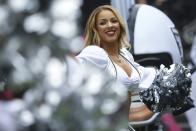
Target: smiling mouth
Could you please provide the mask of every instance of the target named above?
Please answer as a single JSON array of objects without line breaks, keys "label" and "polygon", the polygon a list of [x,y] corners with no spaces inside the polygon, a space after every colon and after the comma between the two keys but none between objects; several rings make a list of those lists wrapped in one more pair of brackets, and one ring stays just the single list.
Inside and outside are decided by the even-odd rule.
[{"label": "smiling mouth", "polygon": [[110,36],[113,36],[115,34],[116,30],[109,30],[111,31],[106,31],[106,34]]}]

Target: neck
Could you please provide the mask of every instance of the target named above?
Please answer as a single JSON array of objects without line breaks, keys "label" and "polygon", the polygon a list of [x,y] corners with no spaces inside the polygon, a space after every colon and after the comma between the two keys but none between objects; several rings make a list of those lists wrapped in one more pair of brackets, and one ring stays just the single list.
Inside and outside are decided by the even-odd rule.
[{"label": "neck", "polygon": [[113,43],[109,44],[111,43],[105,43],[107,44],[102,44],[102,48],[109,54],[107,55],[114,56],[118,56],[119,54],[119,48],[118,43]]}]

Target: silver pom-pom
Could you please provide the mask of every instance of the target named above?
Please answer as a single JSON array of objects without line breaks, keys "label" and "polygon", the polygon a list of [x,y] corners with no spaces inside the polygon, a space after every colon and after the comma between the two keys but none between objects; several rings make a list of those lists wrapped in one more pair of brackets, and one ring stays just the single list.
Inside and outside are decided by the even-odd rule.
[{"label": "silver pom-pom", "polygon": [[156,77],[151,87],[147,89],[140,92],[140,97],[142,101],[146,104],[148,108],[154,112],[172,111],[174,113],[173,114],[177,115],[182,113],[191,108],[194,107],[193,102],[194,101],[190,98],[191,86],[191,77],[190,70],[181,64],[172,64],[169,69],[167,68],[163,65],[160,66],[160,70],[158,71],[157,72]]}]

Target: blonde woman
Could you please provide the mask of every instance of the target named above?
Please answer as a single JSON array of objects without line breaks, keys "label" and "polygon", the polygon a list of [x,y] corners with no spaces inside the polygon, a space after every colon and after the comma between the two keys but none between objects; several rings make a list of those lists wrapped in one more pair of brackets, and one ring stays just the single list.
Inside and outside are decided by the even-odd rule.
[{"label": "blonde woman", "polygon": [[[127,86],[132,95],[136,94],[144,88],[148,88],[152,83],[155,77],[156,72],[154,68],[145,68],[134,62],[132,55],[126,48],[131,48],[129,43],[127,37],[125,26],[123,19],[114,8],[108,5],[104,5],[96,8],[91,14],[89,18],[86,26],[85,37],[85,47],[77,57],[81,63],[85,64],[89,64],[97,67],[108,72],[118,80],[122,82],[123,84]],[[148,119],[153,113],[147,109],[145,105],[144,105],[139,108],[133,110],[134,114],[130,109],[129,120],[133,120],[136,121]],[[135,113],[139,110],[140,114]]]}]

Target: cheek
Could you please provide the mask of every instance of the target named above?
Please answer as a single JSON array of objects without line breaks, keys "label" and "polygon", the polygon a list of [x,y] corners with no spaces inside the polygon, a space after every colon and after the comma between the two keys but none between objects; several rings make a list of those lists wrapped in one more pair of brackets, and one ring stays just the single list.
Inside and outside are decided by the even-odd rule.
[{"label": "cheek", "polygon": [[97,31],[100,37],[104,36],[104,28],[98,28]]},{"label": "cheek", "polygon": [[119,27],[117,31],[117,36],[120,37],[121,31],[121,29]]},{"label": "cheek", "polygon": [[97,29],[98,32],[103,32],[104,31],[104,27],[99,26]]},{"label": "cheek", "polygon": [[117,25],[116,26],[118,36],[119,34],[120,36],[121,31],[121,28],[119,24]]}]

